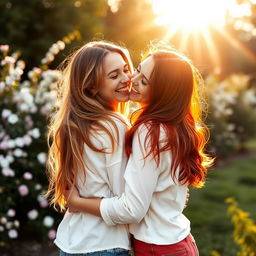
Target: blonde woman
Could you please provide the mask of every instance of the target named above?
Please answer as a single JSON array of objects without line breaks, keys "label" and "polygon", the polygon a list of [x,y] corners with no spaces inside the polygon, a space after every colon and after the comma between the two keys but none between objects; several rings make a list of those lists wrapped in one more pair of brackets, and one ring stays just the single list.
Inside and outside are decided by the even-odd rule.
[{"label": "blonde woman", "polygon": [[[129,97],[130,76],[132,69],[130,58],[127,50],[110,43],[102,42],[91,42],[83,46],[65,61],[65,68],[63,72],[63,79],[60,86],[62,98],[60,106],[50,125],[50,145],[48,164],[49,179],[50,183],[47,195],[55,206],[65,211],[65,201],[63,195],[66,189],[71,189],[75,186],[82,197],[110,197],[115,195],[120,196],[124,187],[123,176],[127,160],[124,148],[124,141],[126,129],[126,124],[121,115],[117,113],[120,108],[124,110],[124,105]],[[106,256],[116,255],[125,256],[129,254],[130,246],[129,233],[126,225],[120,225],[109,227],[101,218],[85,213],[73,213],[66,211],[65,215],[58,228],[55,243],[60,249],[60,255],[64,256],[73,255],[89,255],[94,256],[101,255]]]}]

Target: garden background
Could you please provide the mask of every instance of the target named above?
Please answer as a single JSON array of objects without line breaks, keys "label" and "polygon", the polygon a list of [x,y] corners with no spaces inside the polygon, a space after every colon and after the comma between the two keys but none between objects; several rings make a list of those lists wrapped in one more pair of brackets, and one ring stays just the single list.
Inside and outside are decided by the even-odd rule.
[{"label": "garden background", "polygon": [[47,118],[57,106],[56,82],[61,75],[56,68],[70,52],[88,41],[102,39],[112,41],[125,46],[129,49],[135,66],[139,63],[141,53],[152,40],[164,40],[190,57],[201,72],[205,80],[204,92],[207,97],[208,111],[206,121],[211,131],[208,152],[216,157],[216,162],[209,172],[205,188],[199,189],[191,189],[189,203],[184,212],[191,220],[192,232],[195,237],[202,256],[213,256],[256,255],[256,226],[255,222],[256,198],[256,8],[256,0],[201,1],[197,0],[79,0],[0,0],[0,187],[0,255],[57,255],[57,251],[52,243],[57,227],[62,215],[54,211],[42,195],[47,187],[45,164],[47,156]]}]

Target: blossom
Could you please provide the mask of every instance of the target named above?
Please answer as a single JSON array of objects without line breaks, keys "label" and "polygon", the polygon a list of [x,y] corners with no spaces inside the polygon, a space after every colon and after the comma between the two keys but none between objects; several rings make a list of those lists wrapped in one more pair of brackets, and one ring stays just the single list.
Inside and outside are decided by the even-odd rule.
[{"label": "blossom", "polygon": [[13,223],[15,227],[19,228],[20,224],[18,220],[15,220]]},{"label": "blossom", "polygon": [[46,154],[42,152],[38,154],[37,157],[38,161],[42,164],[45,164],[46,160]]},{"label": "blossom", "polygon": [[8,176],[13,177],[15,176],[15,173],[12,169],[8,168],[2,168],[2,173],[4,176]]},{"label": "blossom", "polygon": [[40,130],[37,128],[35,128],[29,131],[29,135],[30,135],[35,138],[39,138],[40,136]]},{"label": "blossom", "polygon": [[0,222],[3,224],[7,223],[7,218],[5,217],[1,217]]},{"label": "blossom", "polygon": [[10,231],[9,229],[8,236],[12,239],[14,239],[18,237],[18,233],[17,230],[13,229],[11,229]]},{"label": "blossom", "polygon": [[43,220],[43,222],[44,226],[48,227],[52,227],[53,223],[54,223],[54,219],[50,216],[45,216]]},{"label": "blossom", "polygon": [[24,179],[29,180],[30,180],[34,177],[33,176],[30,172],[25,172],[23,175]]},{"label": "blossom", "polygon": [[29,145],[31,144],[32,140],[30,136],[29,135],[25,135],[23,138],[23,141],[24,145],[28,146]]},{"label": "blossom", "polygon": [[6,150],[8,147],[8,142],[6,141],[2,141],[0,144],[0,149]]},{"label": "blossom", "polygon": [[18,123],[16,122],[19,120],[17,115],[15,114],[11,114],[8,118],[8,122],[12,124]]},{"label": "blossom", "polygon": [[18,190],[21,196],[24,196],[28,195],[29,191],[28,187],[25,185],[20,185],[18,188]]},{"label": "blossom", "polygon": [[48,204],[47,200],[43,200],[39,202],[41,208],[45,208],[49,205]]},{"label": "blossom", "polygon": [[4,227],[0,225],[0,232],[3,232],[4,231]]},{"label": "blossom", "polygon": [[7,212],[7,216],[12,217],[14,217],[16,213],[17,212],[13,209],[9,209]]},{"label": "blossom", "polygon": [[15,155],[13,156],[20,157],[23,155],[23,151],[21,149],[17,148],[18,149],[15,149],[13,153]]},{"label": "blossom", "polygon": [[15,139],[15,142],[18,147],[23,147],[24,146],[24,142],[22,138],[19,137]]},{"label": "blossom", "polygon": [[2,117],[5,118],[9,117],[10,116],[12,112],[8,109],[3,109],[2,112]]},{"label": "blossom", "polygon": [[40,190],[42,187],[42,185],[40,184],[36,184],[35,186],[35,190]]},{"label": "blossom", "polygon": [[56,235],[56,231],[52,229],[52,230],[49,231],[48,234],[49,239],[53,240],[54,238],[55,240]]},{"label": "blossom", "polygon": [[35,209],[32,210],[27,213],[28,218],[31,220],[35,220],[38,216],[38,211]]}]

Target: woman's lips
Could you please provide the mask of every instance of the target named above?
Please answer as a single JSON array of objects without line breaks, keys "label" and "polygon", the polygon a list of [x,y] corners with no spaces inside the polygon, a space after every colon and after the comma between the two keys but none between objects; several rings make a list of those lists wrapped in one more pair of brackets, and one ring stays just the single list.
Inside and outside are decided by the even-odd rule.
[{"label": "woman's lips", "polygon": [[124,95],[128,95],[129,93],[129,89],[126,85],[125,87],[120,88],[116,90],[115,91],[119,93]]}]

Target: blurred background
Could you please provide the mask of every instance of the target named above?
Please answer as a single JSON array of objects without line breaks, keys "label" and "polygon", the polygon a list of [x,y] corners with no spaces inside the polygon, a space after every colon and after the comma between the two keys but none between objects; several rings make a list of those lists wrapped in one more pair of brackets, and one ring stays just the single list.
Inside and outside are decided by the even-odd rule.
[{"label": "blurred background", "polygon": [[141,54],[150,42],[156,40],[164,40],[190,57],[205,79],[204,91],[207,99],[208,113],[205,120],[211,131],[208,152],[216,157],[216,163],[209,173],[206,185],[203,189],[190,189],[190,202],[184,212],[191,221],[192,231],[202,256],[213,256],[256,255],[256,226],[255,222],[256,198],[256,37],[256,0],[103,0],[0,0],[0,164],[0,255],[57,255],[57,251],[52,242],[62,215],[52,209],[42,195],[47,186],[45,167],[47,148],[47,117],[56,106],[57,92],[56,82],[61,75],[57,69],[62,60],[72,51],[89,41],[103,39],[117,43],[128,48],[135,66],[140,62]]}]

